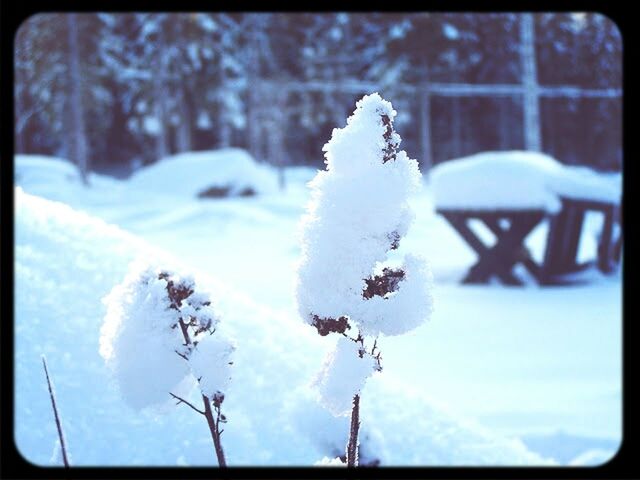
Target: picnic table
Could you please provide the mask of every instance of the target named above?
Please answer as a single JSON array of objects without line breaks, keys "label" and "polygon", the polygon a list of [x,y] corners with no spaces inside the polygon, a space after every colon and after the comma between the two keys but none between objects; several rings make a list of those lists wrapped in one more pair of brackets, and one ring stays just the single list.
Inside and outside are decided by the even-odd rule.
[{"label": "picnic table", "polygon": [[[622,245],[621,198],[621,173],[600,173],[586,167],[568,166],[543,153],[524,151],[503,151],[499,152],[482,152],[466,157],[445,162],[432,168],[430,175],[436,209],[478,255],[478,259],[463,279],[463,283],[486,283],[496,276],[504,284],[521,285],[525,282],[514,271],[516,266],[521,266],[540,284],[546,285],[569,282],[574,274],[594,265],[604,273],[611,273],[620,262]],[[590,212],[597,212],[603,216],[595,261],[578,262],[579,247],[586,215]],[[525,243],[527,237],[541,222],[549,222],[542,261],[538,262],[533,258]],[[469,226],[471,221],[480,222],[492,232],[496,240],[494,244],[489,244]]]},{"label": "picnic table", "polygon": [[[612,273],[621,258],[622,238],[620,226],[618,236],[614,239],[614,225],[621,222],[620,208],[617,204],[580,199],[561,198],[562,208],[557,214],[550,214],[542,209],[494,209],[490,210],[442,208],[435,210],[443,216],[477,254],[478,260],[469,270],[462,282],[469,284],[488,283],[492,277],[496,277],[503,283],[509,285],[521,285],[525,282],[514,273],[514,267],[520,263],[540,285],[547,285],[568,283],[568,276],[592,266],[594,262],[578,262],[578,248],[586,213],[590,211],[600,212],[604,215],[603,224],[599,237],[596,265],[604,273]],[[539,263],[535,261],[525,243],[525,239],[544,220],[549,222],[543,261]],[[496,237],[496,242],[489,247],[467,223],[474,219],[483,223]]]}]

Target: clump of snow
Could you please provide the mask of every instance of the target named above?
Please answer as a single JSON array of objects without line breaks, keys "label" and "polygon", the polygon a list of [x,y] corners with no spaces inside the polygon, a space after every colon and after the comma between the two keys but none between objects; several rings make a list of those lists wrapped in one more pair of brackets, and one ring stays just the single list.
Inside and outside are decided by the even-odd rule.
[{"label": "clump of snow", "polygon": [[245,194],[250,191],[259,194],[272,193],[278,189],[277,175],[273,168],[263,164],[258,164],[246,151],[236,148],[230,148],[213,151],[187,152],[165,158],[136,172],[129,180],[131,188],[155,192],[159,195],[172,195],[186,197],[197,197],[212,188],[228,190],[227,195],[232,196]]},{"label": "clump of snow", "polygon": [[198,380],[202,393],[211,398],[217,393],[224,393],[230,381],[230,357],[234,347],[219,334],[211,338],[219,321],[208,295],[195,291],[196,287],[193,277],[158,267],[140,261],[132,263],[130,270],[123,282],[117,285],[103,300],[107,308],[100,338],[100,353],[113,373],[124,399],[133,407],[139,409],[152,405],[165,404],[170,398],[169,393],[184,395],[194,384],[191,374]]},{"label": "clump of snow", "polygon": [[[421,175],[416,161],[408,158],[406,151],[397,151],[401,138],[391,127],[396,111],[376,93],[362,98],[343,129],[334,129],[330,140],[324,147],[327,169],[319,172],[311,182],[312,196],[308,211],[301,224],[302,256],[298,269],[296,298],[300,315],[310,325],[319,319],[347,317],[350,324],[356,324],[364,335],[395,335],[407,332],[429,317],[431,309],[431,298],[426,281],[428,277],[425,261],[414,256],[399,268],[403,273],[393,285],[387,296],[365,296],[368,280],[375,283],[374,271],[406,233],[413,218],[407,199],[420,187]],[[411,295],[405,294],[404,289],[411,291]]]},{"label": "clump of snow", "polygon": [[334,458],[330,458],[325,456],[320,460],[314,463],[314,466],[326,466],[333,467],[337,466],[346,467],[346,463],[342,461],[339,457]]},{"label": "clump of snow", "polygon": [[137,409],[160,403],[165,403],[170,399],[169,392],[178,393],[174,390],[182,383],[189,374],[189,366],[176,355],[176,349],[182,349],[181,332],[175,327],[177,320],[175,312],[170,309],[170,303],[166,291],[166,281],[158,278],[158,272],[154,268],[136,264],[131,270],[122,283],[116,286],[104,299],[107,310],[100,338],[100,352],[113,374],[125,401]]},{"label": "clump of snow", "polygon": [[189,357],[189,363],[194,376],[198,379],[201,393],[209,398],[219,397],[227,391],[231,380],[231,364],[230,359],[235,348],[229,341],[218,335],[205,335],[194,348]]},{"label": "clump of snow", "polygon": [[365,351],[359,343],[342,336],[338,341],[335,350],[328,355],[321,370],[314,383],[317,387],[323,405],[336,416],[346,415],[350,413],[353,397],[361,391],[367,378],[378,369],[377,361],[372,355]]},{"label": "clump of snow", "polygon": [[552,213],[558,212],[561,207],[560,197],[608,202],[618,204],[621,198],[621,176],[615,176],[600,174],[586,167],[566,166],[549,156],[538,152],[520,151],[484,152],[466,157],[448,161],[434,167],[430,173],[435,203],[438,208],[453,209],[542,209]]},{"label": "clump of snow", "polygon": [[386,335],[399,335],[418,327],[432,311],[432,298],[430,292],[432,285],[432,275],[422,257],[415,255],[407,254],[402,269],[405,273],[405,279],[400,281],[396,291],[384,296],[375,295],[366,301],[358,303],[352,312],[353,318],[357,319],[362,318],[367,319],[366,328],[361,329],[364,334],[374,334],[380,331]]}]

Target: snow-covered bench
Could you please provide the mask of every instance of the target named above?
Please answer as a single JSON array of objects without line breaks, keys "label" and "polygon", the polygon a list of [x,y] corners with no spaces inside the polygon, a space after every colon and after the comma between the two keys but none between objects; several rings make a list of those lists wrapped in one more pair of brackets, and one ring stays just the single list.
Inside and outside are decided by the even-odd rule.
[{"label": "snow-covered bench", "polygon": [[[599,240],[597,266],[604,272],[610,272],[620,259],[621,237],[619,230],[615,239],[615,224],[620,224],[621,174],[601,174],[584,167],[569,167],[544,154],[524,151],[486,152],[446,162],[433,168],[430,175],[436,208],[479,255],[478,262],[468,271],[464,283],[487,283],[492,276],[497,276],[503,283],[517,285],[524,283],[512,271],[516,264],[521,263],[540,284],[562,283],[564,276],[582,269],[591,264],[578,264],[576,258],[585,213],[591,210],[604,213],[604,221]],[[549,219],[549,229],[542,264],[535,262],[523,241],[533,229],[545,219]],[[470,219],[481,220],[498,239],[490,248],[467,224]]]}]

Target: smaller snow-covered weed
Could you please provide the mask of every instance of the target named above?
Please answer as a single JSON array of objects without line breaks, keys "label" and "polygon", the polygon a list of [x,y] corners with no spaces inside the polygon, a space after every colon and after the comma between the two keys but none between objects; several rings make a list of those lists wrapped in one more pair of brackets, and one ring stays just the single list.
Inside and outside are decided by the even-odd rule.
[{"label": "smaller snow-covered weed", "polygon": [[[220,321],[209,294],[199,291],[192,276],[139,263],[133,264],[123,282],[115,287],[103,300],[108,309],[101,331],[100,352],[110,369],[126,402],[136,409],[165,404],[173,398],[178,404],[183,403],[204,416],[211,431],[220,467],[226,464],[220,440],[220,423],[226,423],[226,418],[220,410],[231,380],[232,354],[235,348],[232,342],[215,329]],[[202,411],[185,399],[197,382],[204,406]]]}]

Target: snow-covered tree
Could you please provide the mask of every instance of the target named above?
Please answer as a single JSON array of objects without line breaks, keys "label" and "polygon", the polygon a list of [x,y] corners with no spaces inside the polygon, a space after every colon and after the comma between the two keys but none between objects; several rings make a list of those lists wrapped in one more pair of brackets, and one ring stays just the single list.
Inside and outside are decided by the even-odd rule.
[{"label": "snow-covered tree", "polygon": [[367,378],[375,371],[381,371],[381,356],[376,344],[379,335],[399,335],[414,329],[431,316],[430,274],[424,259],[407,254],[402,265],[393,268],[387,261],[387,252],[397,249],[401,238],[405,236],[413,217],[408,201],[410,194],[419,187],[421,176],[417,162],[398,149],[401,139],[392,126],[396,113],[391,104],[375,93],[358,101],[354,112],[343,129],[334,129],[331,139],[324,147],[327,169],[319,172],[311,183],[312,199],[302,223],[302,258],[298,268],[297,299],[299,313],[305,322],[315,327],[322,337],[334,332],[342,335],[315,382],[324,405],[335,415],[347,415],[351,405],[351,431],[346,453],[348,466],[357,465],[357,443],[360,393]]},{"label": "snow-covered tree", "polygon": [[[165,404],[173,398],[178,404],[184,403],[205,417],[211,433],[219,465],[223,467],[226,463],[220,439],[220,424],[227,421],[220,409],[231,379],[231,356],[235,348],[232,342],[216,330],[220,320],[208,294],[198,290],[193,277],[139,263],[133,265],[123,282],[115,287],[104,299],[107,311],[101,331],[100,352],[111,370],[125,401],[136,409]],[[184,398],[194,386],[194,381],[198,384],[204,408],[200,410]]]}]

